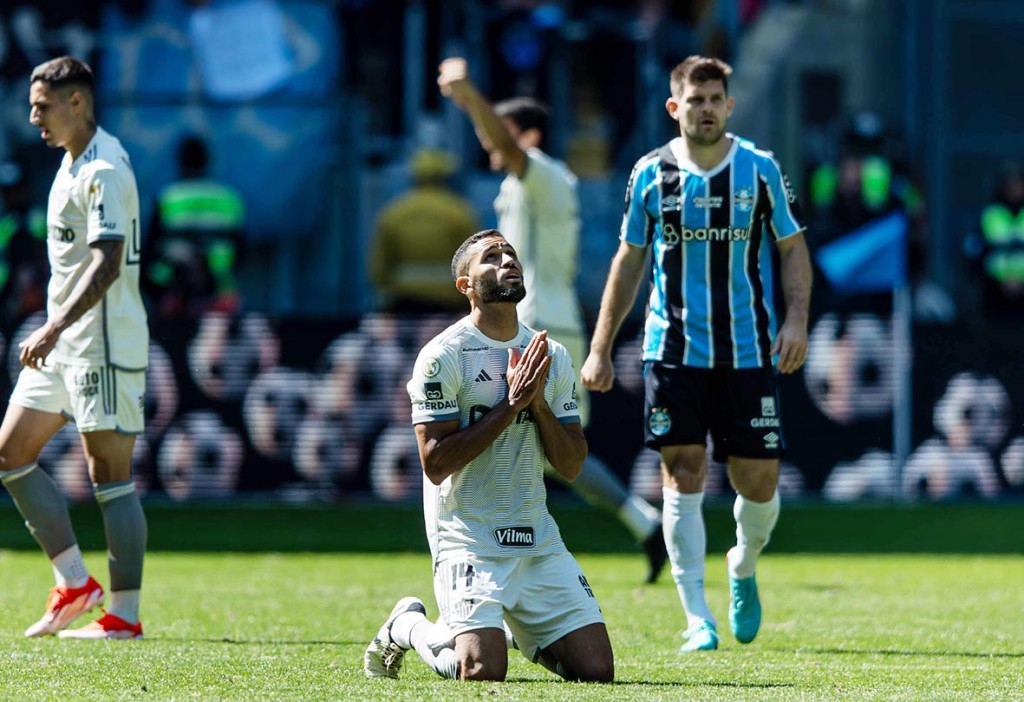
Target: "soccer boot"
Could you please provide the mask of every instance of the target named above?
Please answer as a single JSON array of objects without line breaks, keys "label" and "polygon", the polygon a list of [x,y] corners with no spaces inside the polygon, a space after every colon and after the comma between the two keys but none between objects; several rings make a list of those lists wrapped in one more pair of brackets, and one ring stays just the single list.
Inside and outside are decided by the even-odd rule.
[{"label": "soccer boot", "polygon": [[718,649],[719,637],[713,623],[703,619],[698,620],[684,632],[683,637],[687,641],[679,648],[679,653],[688,653],[696,651],[706,651]]},{"label": "soccer boot", "polygon": [[104,598],[104,590],[91,575],[84,586],[77,588],[58,586],[52,588],[47,603],[45,613],[39,621],[27,628],[24,635],[28,638],[56,634],[82,615],[103,604]]},{"label": "soccer boot", "polygon": [[761,623],[762,613],[755,576],[747,578],[736,578],[729,576],[731,598],[728,615],[731,629],[737,641],[744,644],[749,643],[757,636]]},{"label": "soccer boot", "polygon": [[141,622],[132,624],[117,616],[104,611],[101,617],[81,628],[64,630],[58,633],[58,637],[62,639],[143,639],[143,631]]},{"label": "soccer boot", "polygon": [[386,622],[382,625],[377,634],[366,649],[364,655],[364,672],[368,678],[398,678],[404,656],[405,650],[396,644],[391,637],[391,628],[397,618],[401,615],[408,612],[417,612],[425,616],[426,611],[423,602],[415,597],[405,597],[398,601],[392,610]]}]

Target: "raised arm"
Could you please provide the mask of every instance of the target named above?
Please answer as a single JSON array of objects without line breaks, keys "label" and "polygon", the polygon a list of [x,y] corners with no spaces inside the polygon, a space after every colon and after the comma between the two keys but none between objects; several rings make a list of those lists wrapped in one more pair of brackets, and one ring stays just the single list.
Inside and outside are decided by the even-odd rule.
[{"label": "raised arm", "polygon": [[464,58],[455,57],[446,59],[440,64],[438,81],[442,94],[450,99],[469,116],[481,145],[488,153],[499,151],[505,169],[520,178],[525,174],[527,163],[526,153],[518,145],[490,103],[479,91],[469,76],[468,64]]}]

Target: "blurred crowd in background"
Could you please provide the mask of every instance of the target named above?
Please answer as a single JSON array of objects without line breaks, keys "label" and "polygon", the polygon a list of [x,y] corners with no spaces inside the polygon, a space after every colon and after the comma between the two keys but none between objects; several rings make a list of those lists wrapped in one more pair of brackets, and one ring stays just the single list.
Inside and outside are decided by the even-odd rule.
[{"label": "blurred crowd in background", "polygon": [[[577,173],[584,225],[577,284],[588,323],[592,323],[617,237],[626,176],[636,158],[674,135],[664,109],[670,68],[693,52],[719,56],[735,66],[736,131],[775,151],[800,191],[817,265],[811,357],[800,380],[785,387],[797,416],[784,489],[838,499],[1020,494],[1024,480],[1024,443],[1014,435],[1018,374],[1012,363],[1024,293],[1024,144],[999,118],[960,117],[947,88],[970,50],[986,59],[995,84],[1008,66],[1020,14],[974,16],[969,2],[912,0],[493,0],[116,0],[88,3],[56,0],[0,6],[0,333],[9,349],[46,301],[45,211],[47,192],[61,154],[47,149],[27,120],[28,75],[35,64],[65,53],[87,60],[96,71],[99,121],[132,155],[144,207],[143,282],[154,340],[146,441],[140,442],[141,483],[176,497],[222,496],[249,489],[318,496],[368,490],[385,499],[408,499],[417,492],[418,471],[403,386],[411,351],[463,308],[447,277],[451,254],[468,232],[494,224],[492,201],[499,186],[468,125],[436,90],[437,65],[445,56],[466,55],[489,98],[532,95],[551,105],[550,152]],[[591,441],[639,491],[658,497],[654,463],[640,448],[636,348],[623,344],[619,387],[595,405],[595,435],[624,415],[637,436],[622,441]],[[900,314],[893,290],[906,286],[914,329],[913,456],[894,451]],[[887,242],[900,249],[890,272],[880,251],[829,247],[858,234],[885,237],[893,215],[901,224]],[[963,46],[945,47],[938,37],[957,21]],[[824,427],[815,440],[800,437],[801,425]],[[70,440],[64,456],[50,456],[53,465],[76,457]],[[999,112],[997,106],[976,102],[972,111]]]}]

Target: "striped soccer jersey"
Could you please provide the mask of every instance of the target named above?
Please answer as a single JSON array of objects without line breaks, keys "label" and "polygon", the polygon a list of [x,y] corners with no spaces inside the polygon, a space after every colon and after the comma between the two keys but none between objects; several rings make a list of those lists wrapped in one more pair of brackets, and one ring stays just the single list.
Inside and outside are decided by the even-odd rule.
[{"label": "striped soccer jersey", "polygon": [[[557,526],[547,509],[543,473],[548,464],[536,426],[528,409],[522,412],[486,450],[437,486],[424,477],[424,515],[428,542],[435,560],[440,554],[467,551],[486,557],[541,555],[565,550]],[[503,343],[486,337],[465,317],[437,336],[421,350],[407,388],[412,401],[412,423],[459,420],[460,430],[474,423],[507,395],[506,375],[510,348],[524,349],[536,332],[521,323],[519,333],[511,340]],[[565,347],[549,339],[552,362],[544,392],[555,416],[563,423],[579,423],[575,397],[575,374]]]},{"label": "striped soccer jersey", "polygon": [[51,274],[48,286],[48,315],[53,316],[71,294],[91,260],[90,245],[98,241],[124,239],[124,249],[119,276],[111,285],[101,301],[88,310],[61,334],[49,360],[70,365],[107,365],[130,371],[141,371],[147,367],[149,339],[146,313],[139,290],[140,255],[139,198],[134,171],[120,141],[99,127],[95,135],[81,155],[73,161],[69,153],[65,154],[50,191],[47,216],[48,235],[47,242]]},{"label": "striped soccer jersey", "polygon": [[620,239],[633,246],[652,247],[652,281],[642,359],[703,368],[750,368],[771,366],[770,350],[777,323],[773,300],[773,278],[770,245],[805,229],[795,195],[773,154],[730,134],[732,145],[725,159],[709,172],[680,157],[681,136],[638,160],[629,179]]}]

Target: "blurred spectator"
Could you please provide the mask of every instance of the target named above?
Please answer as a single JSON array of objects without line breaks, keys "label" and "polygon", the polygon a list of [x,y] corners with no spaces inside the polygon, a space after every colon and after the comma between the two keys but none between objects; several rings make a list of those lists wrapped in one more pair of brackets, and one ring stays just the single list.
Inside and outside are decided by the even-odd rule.
[{"label": "blurred spectator", "polygon": [[32,206],[32,198],[24,164],[16,160],[0,161],[0,326],[7,331],[31,313],[45,307],[49,268],[46,250],[46,229],[45,212]]},{"label": "blurred spectator", "polygon": [[[913,288],[915,317],[927,321],[950,322],[956,316],[955,306],[948,294],[928,278],[925,268],[927,245],[926,212],[922,192],[911,178],[902,157],[902,143],[888,131],[884,120],[874,112],[864,111],[852,116],[836,163],[820,163],[812,172],[810,182],[809,242],[813,251],[863,226],[880,220],[897,211],[904,213],[909,224],[906,256],[909,280]],[[855,299],[844,299],[831,292],[815,296],[825,304],[827,309],[843,311],[889,311],[892,297],[887,293],[860,295]],[[827,277],[817,276],[827,291]]]},{"label": "blurred spectator", "polygon": [[1002,488],[997,469],[997,458],[1012,424],[1010,396],[1000,379],[983,373],[959,372],[950,379],[942,396],[933,408],[933,424],[937,434],[923,442],[908,460],[903,472],[903,496],[949,499],[971,496],[990,498],[997,497]]},{"label": "blurred spectator", "polygon": [[475,211],[471,203],[450,189],[445,180],[455,172],[455,162],[449,153],[432,148],[422,148],[413,154],[409,164],[413,185],[411,189],[388,203],[379,213],[375,222],[370,257],[370,277],[378,291],[378,310],[398,313],[461,312],[465,305],[465,299],[456,289],[451,276],[451,254],[468,236],[481,228]]},{"label": "blurred spectator", "polygon": [[974,266],[980,281],[983,311],[988,316],[1020,315],[1024,310],[1024,171],[1018,163],[1007,163],[1002,167],[991,201],[982,208],[975,230],[969,233],[964,242],[965,253]]},{"label": "blurred spectator", "polygon": [[205,142],[199,137],[189,136],[180,143],[178,155],[180,177],[162,190],[158,197],[151,226],[143,238],[143,289],[150,299],[152,315],[165,319],[196,319],[206,310],[236,312],[241,304],[236,278],[237,269],[240,262],[245,224],[245,205],[237,190],[208,176],[209,154]]}]

